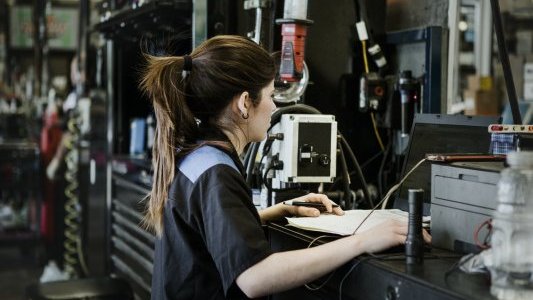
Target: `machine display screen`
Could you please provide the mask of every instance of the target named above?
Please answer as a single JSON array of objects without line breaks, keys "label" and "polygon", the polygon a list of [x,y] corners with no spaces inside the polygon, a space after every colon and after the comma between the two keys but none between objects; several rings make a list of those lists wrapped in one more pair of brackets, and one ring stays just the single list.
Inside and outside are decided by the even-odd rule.
[{"label": "machine display screen", "polygon": [[[445,124],[417,123],[415,122],[411,133],[409,147],[406,155],[402,173],[402,177],[422,159],[424,158],[427,153],[488,153],[490,146],[490,135],[487,129],[489,123],[472,125],[466,124]],[[401,186],[394,206],[402,209],[407,208],[408,189],[415,188],[420,188],[424,190],[424,210],[427,215],[431,200],[431,163],[425,162],[417,168]]]}]

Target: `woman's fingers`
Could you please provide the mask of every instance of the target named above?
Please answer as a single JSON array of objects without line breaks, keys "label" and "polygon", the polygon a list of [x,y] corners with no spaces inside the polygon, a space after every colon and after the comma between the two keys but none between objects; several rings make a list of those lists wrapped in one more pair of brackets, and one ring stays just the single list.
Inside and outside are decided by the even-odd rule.
[{"label": "woman's fingers", "polygon": [[320,211],[318,209],[310,207],[298,206],[300,207],[297,207],[296,215],[300,216],[317,217],[320,215]]},{"label": "woman's fingers", "polygon": [[344,211],[340,208],[340,206],[333,207],[333,205],[337,205],[336,203],[329,199],[326,195],[320,194],[311,193],[303,197],[303,201],[314,202],[318,202],[322,203],[325,207],[327,212],[329,213],[333,213],[339,215],[343,215]]},{"label": "woman's fingers", "polygon": [[344,211],[339,207],[341,206],[338,206],[333,208],[333,213],[337,215],[344,215]]},{"label": "woman's fingers", "polygon": [[[394,225],[395,227],[395,233],[399,234],[405,237],[406,239],[408,232],[408,223],[406,222],[401,222],[395,221],[393,222],[398,222]],[[424,229],[422,229],[422,236],[426,244],[431,244],[432,238],[430,234]]]}]

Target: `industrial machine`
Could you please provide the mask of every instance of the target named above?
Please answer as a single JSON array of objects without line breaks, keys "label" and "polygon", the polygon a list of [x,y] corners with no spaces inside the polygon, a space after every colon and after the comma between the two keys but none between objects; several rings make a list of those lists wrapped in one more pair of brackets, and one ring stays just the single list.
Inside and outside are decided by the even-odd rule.
[{"label": "industrial machine", "polygon": [[[363,203],[369,207],[373,207],[372,200],[376,197],[370,193],[359,164],[352,150],[346,140],[338,130],[336,118],[332,115],[324,115],[314,108],[303,104],[297,104],[278,109],[272,116],[272,126],[269,131],[268,138],[261,143],[251,143],[245,155],[244,164],[247,171],[247,181],[251,187],[260,193],[260,198],[256,204],[265,207],[311,192],[325,193],[328,197],[344,207],[349,209],[358,207]],[[362,189],[356,191],[352,190],[350,184],[352,175],[356,175]],[[355,171],[350,175],[346,157],[348,157]]]},{"label": "industrial machine", "polygon": [[278,165],[276,169],[275,183],[273,187],[281,187],[283,183],[322,182],[332,183],[336,176],[337,138],[337,123],[334,116],[328,115],[285,114],[281,117],[281,121],[272,128],[271,132],[275,134],[282,134],[283,138],[274,141],[272,147],[272,153],[271,166]]}]

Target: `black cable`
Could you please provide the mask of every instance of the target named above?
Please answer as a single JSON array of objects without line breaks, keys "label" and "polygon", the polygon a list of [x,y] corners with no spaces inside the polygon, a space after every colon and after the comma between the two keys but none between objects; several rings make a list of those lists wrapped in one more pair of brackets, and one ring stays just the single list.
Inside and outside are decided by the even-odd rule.
[{"label": "black cable", "polygon": [[448,283],[448,279],[451,274],[455,271],[459,269],[460,267],[459,262],[460,264],[460,260],[458,260],[446,271],[444,275],[444,279],[446,286],[450,287],[450,285]]},{"label": "black cable", "polygon": [[258,165],[259,165],[260,168],[261,166],[263,161],[266,156],[266,154],[263,154],[261,157],[261,158]]},{"label": "black cable", "polygon": [[291,191],[292,190],[299,189],[298,187],[278,188],[272,188],[272,186],[271,182],[269,183],[267,175],[268,175],[269,171],[273,170],[282,169],[282,162],[273,162],[266,168],[265,172],[262,177],[263,182],[268,191],[269,195],[273,192]]},{"label": "black cable", "polygon": [[[356,0],[358,4],[359,12],[359,20],[368,24],[368,20],[366,4],[366,0]],[[368,34],[369,43],[371,40],[371,36],[372,35]]]},{"label": "black cable", "polygon": [[250,154],[250,158],[248,162],[248,165],[245,166],[246,170],[246,181],[247,183],[251,188],[252,184],[253,174],[253,170],[255,163],[255,158],[260,145],[260,143],[256,142],[255,142],[250,145],[250,149],[251,153]]},{"label": "black cable", "polygon": [[[262,151],[262,155],[259,162],[259,167],[260,167],[264,159],[267,155],[271,148],[273,143],[277,138],[273,135],[274,136],[269,135],[266,140],[263,146]],[[282,139],[283,135],[281,133],[281,138],[278,138],[278,139]]]},{"label": "black cable", "polygon": [[510,64],[507,48],[506,47],[501,18],[501,14],[499,5],[498,0],[490,0],[491,4],[494,27],[496,35],[498,46],[498,51],[504,74],[504,78],[509,101],[512,113],[513,119],[514,124],[522,124],[521,114],[519,110],[517,97]]},{"label": "black cable", "polygon": [[383,154],[384,154],[384,151],[380,151],[374,155],[363,163],[361,165],[361,169],[364,169],[371,163],[376,159]]},{"label": "black cable", "polygon": [[330,273],[330,275],[321,283],[317,285],[319,286],[312,286],[311,283],[306,284],[304,285],[308,290],[313,291],[317,291],[324,287],[329,281],[333,276],[336,273],[337,269],[336,269]]},{"label": "black cable", "polygon": [[354,165],[355,168],[361,184],[362,184],[363,193],[369,204],[373,209],[374,205],[369,193],[367,184],[359,164],[355,155],[353,151],[346,140],[342,134],[341,135],[341,140],[342,144],[347,150],[351,160]]},{"label": "black cable", "polygon": [[264,173],[263,176],[263,182],[267,188],[267,189],[271,190],[272,186],[268,184],[268,178],[267,176],[270,170],[274,169],[274,165],[271,164],[266,168]]},{"label": "black cable", "polygon": [[[344,153],[341,146],[340,141],[339,143],[338,141],[337,146],[339,150],[339,160],[343,174],[342,176],[342,180],[344,189],[344,200],[345,208],[348,208],[350,204],[351,197],[350,184],[350,178],[346,161]],[[353,201],[352,208],[353,210],[355,207],[355,201]]]},{"label": "black cable", "polygon": [[[383,174],[386,162],[392,147],[392,133],[390,133],[389,136],[389,141],[385,150],[380,166],[378,170],[378,189],[379,197],[381,198],[383,197],[384,185],[384,176]],[[385,184],[387,184],[386,180],[385,179]]]},{"label": "black cable", "polygon": [[364,260],[368,260],[372,258],[373,257],[363,257],[365,258],[361,258],[356,262],[354,264],[345,274],[339,284],[339,300],[342,300],[342,287],[344,282],[347,278],[360,263]]},{"label": "black cable", "polygon": [[269,203],[269,206],[272,200],[272,187],[271,183],[268,182],[268,178],[267,178],[269,171],[273,169],[274,167],[273,163],[266,168],[264,173],[263,176],[263,183],[267,189],[267,195]]},{"label": "black cable", "polygon": [[271,124],[269,130],[276,124],[280,121],[282,115],[285,114],[295,113],[308,114],[321,114],[321,112],[317,109],[311,106],[310,106],[303,104],[295,104],[293,105],[280,108],[273,113],[271,119]]},{"label": "black cable", "polygon": [[354,0],[353,2],[354,6],[355,20],[357,24],[360,20],[360,15],[359,2],[358,0]]},{"label": "black cable", "polygon": [[243,165],[246,171],[246,168],[249,162],[251,155],[251,151],[250,151],[252,144],[249,144],[247,150],[246,148],[246,152],[243,160]]},{"label": "black cable", "polygon": [[[334,270],[336,271],[331,272],[329,276],[320,284],[317,286],[311,286],[311,283],[303,285],[307,288],[307,289],[312,291],[316,291],[322,288],[326,285],[336,272],[338,269]],[[309,248],[316,242],[321,239],[326,238],[330,238],[337,239],[340,237],[336,236],[326,235],[322,235],[315,238],[308,244],[307,248]]]},{"label": "black cable", "polygon": [[[384,153],[384,151],[380,151],[360,165],[361,166],[361,169],[365,169],[367,166]],[[333,183],[331,185],[328,190],[328,191],[332,191],[337,183],[343,179],[343,177],[337,177]],[[355,174],[356,176],[356,171],[351,171],[353,172],[349,172],[349,175],[350,181]]]}]

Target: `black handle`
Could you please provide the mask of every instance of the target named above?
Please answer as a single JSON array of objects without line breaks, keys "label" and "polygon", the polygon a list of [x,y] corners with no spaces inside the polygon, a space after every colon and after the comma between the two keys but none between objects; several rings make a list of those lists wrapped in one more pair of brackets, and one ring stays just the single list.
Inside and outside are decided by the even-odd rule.
[{"label": "black handle", "polygon": [[408,264],[421,264],[423,261],[423,257],[424,243],[422,233],[422,218],[423,196],[424,191],[421,189],[409,189],[408,192],[409,216],[408,231],[405,248],[406,262]]}]

